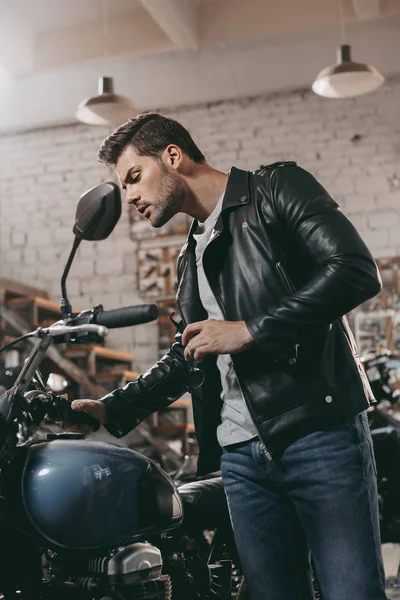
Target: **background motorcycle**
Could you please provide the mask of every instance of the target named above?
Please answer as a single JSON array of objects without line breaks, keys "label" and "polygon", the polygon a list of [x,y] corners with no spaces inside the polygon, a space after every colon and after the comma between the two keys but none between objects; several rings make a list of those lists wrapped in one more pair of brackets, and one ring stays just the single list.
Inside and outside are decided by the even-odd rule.
[{"label": "background motorcycle", "polygon": [[362,359],[366,373],[377,401],[377,403],[368,410],[369,423],[373,440],[377,471],[381,526],[381,536],[382,542],[400,543],[400,488],[399,484],[400,474],[400,390],[398,386],[400,373],[400,361],[399,357],[387,349],[379,348],[365,354]]},{"label": "background motorcycle", "polygon": [[[83,434],[59,433],[48,434],[46,439],[25,441],[23,433],[39,426],[46,416],[55,421],[87,423],[98,429],[99,424],[87,414],[72,411],[67,398],[57,395],[45,385],[38,368],[51,343],[99,343],[107,333],[107,328],[129,326],[149,321],[157,318],[157,306],[145,305],[106,311],[100,306],[79,314],[73,314],[66,294],[66,278],[81,239],[102,240],[111,233],[121,213],[121,202],[118,186],[106,182],[86,193],[79,202],[74,228],[75,240],[62,280],[62,320],[49,327],[42,328],[21,337],[35,337],[37,341],[12,387],[0,397],[0,542],[2,546],[2,560],[0,564],[0,591],[5,599],[40,600],[87,599],[140,600],[155,599],[194,600],[244,598],[246,593],[240,572],[221,478],[195,481],[178,488],[155,462],[132,450],[105,442],[84,440]],[[18,342],[20,338],[6,345],[2,350]]]}]

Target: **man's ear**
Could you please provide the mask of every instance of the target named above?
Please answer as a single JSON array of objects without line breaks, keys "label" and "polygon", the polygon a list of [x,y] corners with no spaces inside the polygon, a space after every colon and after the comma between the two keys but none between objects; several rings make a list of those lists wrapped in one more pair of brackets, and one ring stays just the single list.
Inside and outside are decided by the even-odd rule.
[{"label": "man's ear", "polygon": [[162,154],[162,160],[167,167],[174,170],[178,170],[182,164],[184,159],[184,155],[181,149],[177,145],[171,144],[166,147]]}]

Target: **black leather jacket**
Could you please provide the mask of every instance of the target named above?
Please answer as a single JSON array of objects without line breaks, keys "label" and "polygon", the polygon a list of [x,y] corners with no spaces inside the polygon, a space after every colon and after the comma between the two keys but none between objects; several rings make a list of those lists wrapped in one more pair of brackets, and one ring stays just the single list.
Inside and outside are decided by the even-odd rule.
[{"label": "black leather jacket", "polygon": [[[291,443],[308,433],[338,424],[367,408],[374,399],[360,362],[352,334],[344,315],[380,291],[381,283],[375,262],[353,226],[315,178],[292,162],[274,164],[252,173],[232,168],[224,197],[222,211],[203,256],[205,272],[226,319],[232,321],[244,320],[255,341],[253,348],[232,356],[241,389],[259,435],[273,457],[278,458]],[[104,397],[108,415],[107,430],[119,437],[124,435],[152,413],[167,406],[189,389],[187,364],[183,358],[183,349],[178,335],[177,341],[159,362],[136,380]],[[215,431],[220,421],[221,385],[215,357],[207,356],[203,363],[206,378],[202,387],[192,392],[195,427],[200,450],[197,473],[202,474],[219,469],[220,450]],[[194,222],[179,258],[177,304],[185,325],[208,318],[199,298],[195,257]]]}]

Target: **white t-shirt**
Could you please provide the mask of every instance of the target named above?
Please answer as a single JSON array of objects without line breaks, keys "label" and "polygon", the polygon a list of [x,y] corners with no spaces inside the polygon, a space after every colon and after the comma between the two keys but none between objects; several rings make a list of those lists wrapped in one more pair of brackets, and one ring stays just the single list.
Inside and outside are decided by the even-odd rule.
[{"label": "white t-shirt", "polygon": [[[220,372],[222,388],[221,397],[223,404],[221,415],[222,421],[217,430],[218,443],[223,446],[248,440],[258,435],[253,423],[241,391],[230,354],[224,354],[217,357],[217,365]],[[204,271],[202,257],[222,208],[223,194],[213,211],[204,222],[199,224],[194,236],[196,243],[196,260],[199,292],[201,301],[208,314],[208,319],[224,320],[224,316],[212,291]]]}]

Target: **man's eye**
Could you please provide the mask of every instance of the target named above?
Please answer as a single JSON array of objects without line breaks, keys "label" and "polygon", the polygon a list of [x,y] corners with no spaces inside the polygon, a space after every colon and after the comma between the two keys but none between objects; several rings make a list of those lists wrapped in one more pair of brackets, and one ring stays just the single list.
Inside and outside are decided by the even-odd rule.
[{"label": "man's eye", "polygon": [[135,174],[137,175],[133,175],[131,178],[132,183],[136,183],[138,182],[140,178],[140,174]]}]

